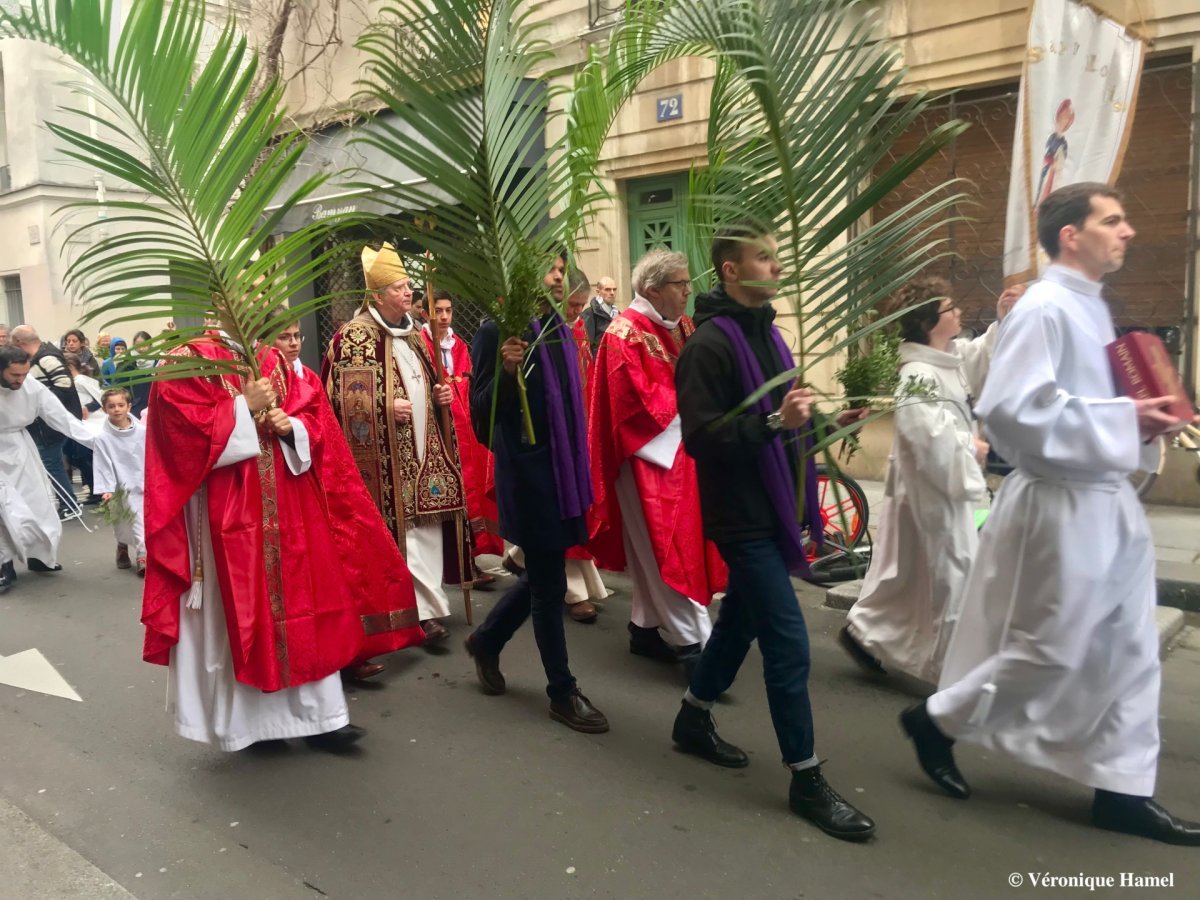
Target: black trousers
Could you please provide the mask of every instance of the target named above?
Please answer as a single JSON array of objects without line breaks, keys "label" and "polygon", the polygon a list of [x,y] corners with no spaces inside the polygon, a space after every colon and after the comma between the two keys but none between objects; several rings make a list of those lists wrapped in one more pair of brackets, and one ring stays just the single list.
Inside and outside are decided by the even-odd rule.
[{"label": "black trousers", "polygon": [[562,700],[571,694],[577,685],[568,665],[563,613],[567,585],[565,567],[565,550],[548,550],[524,546],[525,569],[517,584],[502,596],[473,636],[477,652],[489,655],[498,655],[524,621],[532,614],[535,638],[548,682],[547,693],[552,700]]}]

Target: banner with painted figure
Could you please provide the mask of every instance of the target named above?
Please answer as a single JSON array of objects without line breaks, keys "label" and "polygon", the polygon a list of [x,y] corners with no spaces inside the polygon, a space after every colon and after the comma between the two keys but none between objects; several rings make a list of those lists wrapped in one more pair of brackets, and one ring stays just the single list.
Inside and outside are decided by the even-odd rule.
[{"label": "banner with painted figure", "polygon": [[1076,0],[1033,0],[1019,96],[1007,214],[1003,268],[1006,284],[1034,279],[1049,263],[1036,241],[1036,209],[1041,200],[1054,189],[1081,181],[1116,182],[1132,126],[1144,52],[1144,43],[1119,23]]}]

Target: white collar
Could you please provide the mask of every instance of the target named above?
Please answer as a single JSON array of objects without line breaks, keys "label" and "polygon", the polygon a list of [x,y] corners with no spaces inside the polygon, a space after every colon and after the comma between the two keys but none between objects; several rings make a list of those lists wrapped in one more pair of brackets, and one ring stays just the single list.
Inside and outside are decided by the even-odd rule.
[{"label": "white collar", "polygon": [[1042,274],[1042,279],[1055,283],[1075,292],[1099,298],[1102,296],[1103,284],[1097,281],[1093,281],[1081,272],[1060,264],[1053,264]]},{"label": "white collar", "polygon": [[[455,336],[452,327],[447,328],[446,334],[440,342],[441,349],[446,350],[453,350],[455,342]],[[430,323],[426,323],[422,325],[422,332],[428,334],[431,340],[433,339],[433,332]]]},{"label": "white collar", "polygon": [[104,424],[105,429],[114,434],[123,436],[135,432],[141,425],[140,421],[130,412],[129,416],[130,422],[129,427],[123,429],[113,425],[110,419],[105,415]]},{"label": "white collar", "polygon": [[414,329],[414,325],[412,317],[406,313],[404,321],[407,325],[402,324],[394,326],[387,323],[378,312],[374,305],[368,305],[367,309],[369,313],[381,327],[388,331],[394,337],[404,337],[412,333]]},{"label": "white collar", "polygon": [[900,344],[899,349],[900,363],[919,362],[935,366],[953,369],[958,369],[963,362],[952,341],[950,351],[939,350],[929,345],[906,341]]},{"label": "white collar", "polygon": [[676,328],[679,323],[679,319],[673,320],[666,320],[661,316],[648,299],[637,293],[636,292],[634,298],[629,308],[645,316],[655,323],[669,330]]},{"label": "white collar", "polygon": [[299,357],[298,357],[292,361],[292,367],[295,374],[299,376],[303,376],[303,365]]}]

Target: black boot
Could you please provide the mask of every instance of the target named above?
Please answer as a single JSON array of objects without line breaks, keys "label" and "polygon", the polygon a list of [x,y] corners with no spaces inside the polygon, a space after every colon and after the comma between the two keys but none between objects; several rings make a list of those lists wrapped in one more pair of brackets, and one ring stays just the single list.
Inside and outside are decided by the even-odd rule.
[{"label": "black boot", "polygon": [[1096,789],[1092,810],[1093,824],[1102,829],[1139,836],[1169,844],[1188,846],[1200,846],[1200,824],[1176,818],[1150,797],[1139,797]]},{"label": "black boot", "polygon": [[13,560],[0,565],[0,593],[6,593],[17,579]]},{"label": "black boot", "polygon": [[709,711],[696,706],[684,700],[673,725],[672,740],[682,751],[699,756],[717,765],[732,768],[746,767],[749,763],[748,755],[739,748],[723,740],[715,731],[715,724]]},{"label": "black boot", "polygon": [[954,741],[943,734],[929,716],[924,701],[904,711],[900,717],[901,727],[913,742],[920,765],[930,779],[952,797],[964,800],[970,796],[970,789],[954,761],[952,750]]},{"label": "black boot", "polygon": [[875,834],[875,823],[840,796],[828,783],[823,776],[820,764],[798,771],[793,771],[789,794],[789,806],[793,812],[807,819],[826,833],[836,838],[851,841],[864,841]]},{"label": "black boot", "polygon": [[349,751],[358,740],[365,736],[367,730],[352,724],[348,724],[330,732],[305,737],[305,741],[310,747],[332,753],[343,753]]},{"label": "black boot", "polygon": [[626,627],[630,635],[629,647],[631,654],[637,655],[663,662],[674,663],[678,661],[676,651],[664,641],[657,628],[644,628],[629,622]]},{"label": "black boot", "polygon": [[61,564],[57,564],[52,567],[47,565],[39,559],[30,557],[27,561],[29,570],[36,573],[49,573],[58,572],[62,570]]}]

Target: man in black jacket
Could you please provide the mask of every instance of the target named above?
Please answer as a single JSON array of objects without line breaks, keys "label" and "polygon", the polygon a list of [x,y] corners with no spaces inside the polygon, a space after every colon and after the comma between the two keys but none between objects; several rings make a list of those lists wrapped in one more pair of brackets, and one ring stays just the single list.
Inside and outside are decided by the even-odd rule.
[{"label": "man in black jacket", "polygon": [[612,278],[602,277],[597,283],[597,292],[581,315],[593,354],[597,352],[601,338],[617,314],[615,304],[616,283]]},{"label": "man in black jacket", "polygon": [[[466,649],[475,660],[478,679],[486,695],[504,694],[506,685],[498,664],[501,651],[520,625],[532,614],[535,638],[547,678],[550,717],[582,733],[608,732],[608,719],[581,694],[568,664],[563,615],[567,585],[565,565],[566,550],[587,540],[586,515],[592,496],[577,348],[562,320],[548,305],[523,338],[510,337],[498,347],[500,333],[495,321],[483,322],[472,344],[471,414],[476,436],[493,450],[500,535],[524,549],[525,567],[518,583],[496,603],[484,623],[466,639]],[[545,278],[545,287],[561,303],[566,256],[559,256]],[[524,430],[516,375],[523,365],[534,440],[530,442]],[[526,350],[544,328],[548,332],[526,359]]]},{"label": "man in black jacket", "polygon": [[[48,388],[69,412],[78,419],[83,419],[82,405],[75,388],[73,379],[61,351],[53,345],[42,341],[33,326],[22,324],[12,330],[11,341],[31,356],[30,374]],[[60,514],[68,512],[62,498],[72,493],[71,483],[65,467],[64,454],[67,438],[38,419],[28,429],[37,447],[44,466],[51,477],[57,482]]]},{"label": "man in black jacket", "polygon": [[[729,569],[729,587],[710,638],[703,651],[674,724],[673,739],[681,749],[728,768],[748,765],[747,754],[717,736],[709,710],[717,697],[731,686],[753,640],[759,641],[771,715],[785,765],[793,771],[789,797],[791,809],[837,839],[864,840],[872,836],[876,825],[827,785],[814,749],[813,720],[808,690],[809,640],[790,574],[805,571],[799,528],[795,520],[795,477],[807,478],[812,461],[797,456],[794,442],[810,418],[812,392],[806,388],[779,386],[754,408],[732,414],[753,389],[792,366],[791,354],[772,324],[775,313],[771,305],[781,274],[774,238],[762,227],[746,224],[720,231],[712,244],[712,262],[720,283],[713,291],[696,299],[696,330],[683,349],[676,368],[676,388],[685,450],[696,460],[705,536],[715,542]],[[862,417],[858,411],[842,415],[844,423]]]}]

